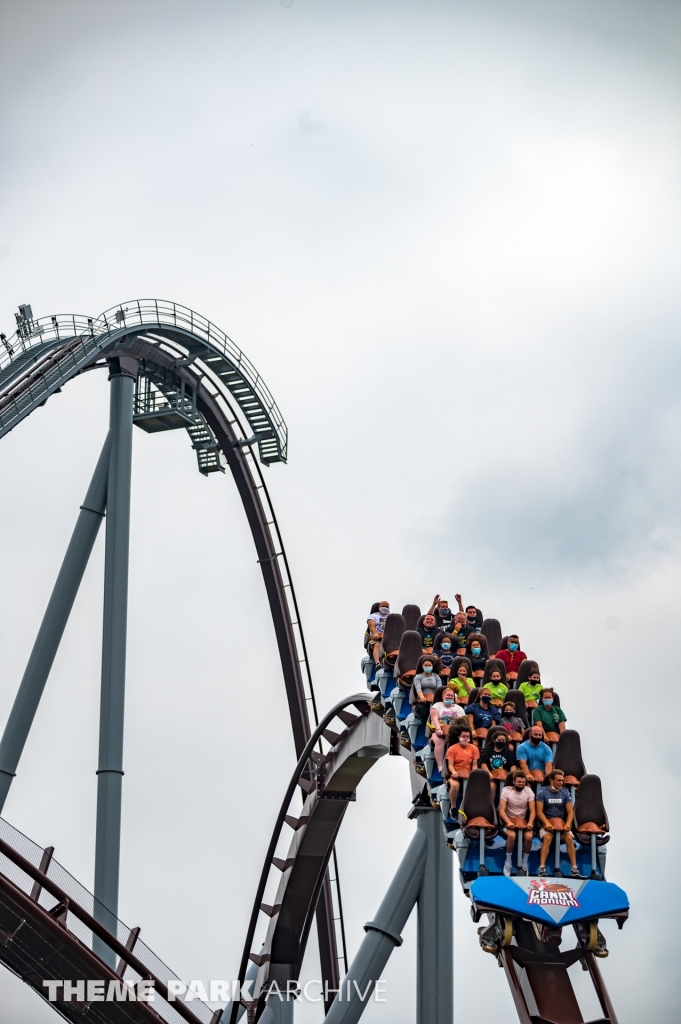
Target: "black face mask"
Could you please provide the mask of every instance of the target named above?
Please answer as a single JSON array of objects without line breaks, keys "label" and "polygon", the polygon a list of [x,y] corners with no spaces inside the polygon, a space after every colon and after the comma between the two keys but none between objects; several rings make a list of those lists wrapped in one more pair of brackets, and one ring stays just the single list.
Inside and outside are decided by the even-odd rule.
[{"label": "black face mask", "polygon": [[505,745],[503,740],[495,740],[494,743],[495,748],[499,748],[500,749],[504,747]]},{"label": "black face mask", "polygon": [[540,744],[542,739],[538,739],[531,736],[530,738],[530,742],[535,746]]},{"label": "black face mask", "polygon": [[490,698],[488,697],[480,697],[480,702],[481,704],[485,704],[489,703]]},{"label": "black face mask", "polygon": [[503,717],[508,718],[513,718],[514,716],[514,712],[512,711],[507,711],[503,712]]}]

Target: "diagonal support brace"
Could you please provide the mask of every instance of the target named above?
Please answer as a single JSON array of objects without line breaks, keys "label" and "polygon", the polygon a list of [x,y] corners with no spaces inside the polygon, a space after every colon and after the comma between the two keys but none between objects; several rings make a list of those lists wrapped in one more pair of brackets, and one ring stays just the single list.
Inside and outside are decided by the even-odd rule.
[{"label": "diagonal support brace", "polygon": [[365,926],[366,934],[341,986],[340,991],[325,1018],[325,1024],[357,1024],[366,1006],[366,1002],[380,977],[392,952],[401,941],[401,933],[419,897],[427,858],[427,837],[420,828],[415,833],[404,857],[374,919]]},{"label": "diagonal support brace", "polygon": [[0,814],[3,808],[50,672],[104,515],[106,507],[111,438],[108,433],[83,504],[22,679],[0,743]]}]

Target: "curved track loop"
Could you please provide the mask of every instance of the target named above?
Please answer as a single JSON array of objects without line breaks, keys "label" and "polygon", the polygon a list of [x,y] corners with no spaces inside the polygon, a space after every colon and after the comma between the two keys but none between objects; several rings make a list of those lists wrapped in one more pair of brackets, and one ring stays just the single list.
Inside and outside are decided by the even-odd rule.
[{"label": "curved track loop", "polygon": [[[299,977],[311,923],[327,864],[348,804],[354,800],[357,785],[379,758],[389,753],[391,731],[380,716],[372,713],[366,694],[356,694],[340,702],[324,717],[306,745],[290,781],[276,822],[256,895],[239,972],[239,981],[244,982],[249,959],[258,966],[251,999],[243,1002],[249,1011],[249,1020],[255,1020],[263,1009],[267,985],[275,982],[285,991],[287,982]],[[273,868],[281,874],[273,905],[265,905],[262,901]],[[294,831],[285,858],[274,856],[285,823]],[[256,928],[261,912],[270,919],[265,936],[256,953],[254,946]],[[302,809],[297,818],[288,813],[298,786],[306,794]],[[323,737],[331,746],[325,755],[314,750]],[[231,1009],[230,1024],[236,1024],[239,1007],[235,1002]],[[338,734],[328,727],[337,718],[344,727]],[[355,708],[360,714],[353,714],[348,708]]]}]

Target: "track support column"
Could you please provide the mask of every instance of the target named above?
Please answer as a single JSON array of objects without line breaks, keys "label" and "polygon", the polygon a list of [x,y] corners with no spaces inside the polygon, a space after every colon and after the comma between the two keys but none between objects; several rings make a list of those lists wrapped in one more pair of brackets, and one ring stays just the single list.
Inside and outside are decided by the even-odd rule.
[{"label": "track support column", "polygon": [[3,808],[50,672],[106,509],[107,487],[111,439],[108,433],[83,503],[21,682],[0,743],[0,814]]},{"label": "track support column", "polygon": [[418,901],[417,990],[417,1024],[453,1024],[453,854],[447,847],[442,827],[442,816],[438,809],[421,812],[417,819],[417,827],[426,839],[426,864]]},{"label": "track support column", "polygon": [[[101,688],[94,894],[100,905],[97,909],[104,925],[112,928],[113,922],[107,910],[115,917],[118,909],[124,718],[129,553],[133,392],[138,363],[129,356],[110,360],[110,418],[111,452],[108,482],[108,507],[106,537]],[[99,956],[111,952],[106,949]]]},{"label": "track support column", "polygon": [[366,935],[341,985],[341,989],[325,1019],[325,1024],[357,1024],[394,948],[402,944],[401,933],[419,896],[427,860],[428,838],[425,830],[417,829],[397,872],[381,904],[374,920],[365,925]]}]

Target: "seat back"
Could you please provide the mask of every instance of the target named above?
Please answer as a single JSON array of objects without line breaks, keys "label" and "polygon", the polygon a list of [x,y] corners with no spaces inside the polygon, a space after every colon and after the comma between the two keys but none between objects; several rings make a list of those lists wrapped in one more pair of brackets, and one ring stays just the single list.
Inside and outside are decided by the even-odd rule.
[{"label": "seat back", "polygon": [[396,666],[396,675],[399,677],[409,671],[415,671],[418,663],[422,655],[422,642],[420,634],[415,630],[406,630],[401,637],[399,651]]},{"label": "seat back", "polygon": [[412,604],[406,604],[402,610],[402,614],[405,624],[405,630],[416,630],[421,614],[419,606]]},{"label": "seat back", "polygon": [[384,652],[389,653],[399,650],[401,638],[406,629],[404,617],[398,613],[390,613],[386,618],[384,627],[383,640],[383,648]]},{"label": "seat back", "polygon": [[480,687],[474,687],[471,691],[469,697],[469,703],[472,704],[477,702],[479,697]]},{"label": "seat back", "polygon": [[603,801],[601,779],[596,775],[584,774],[581,779],[575,802],[574,814],[576,831],[579,831],[581,826],[590,823],[600,826],[604,826],[604,831],[609,832],[609,823]]},{"label": "seat back", "polygon": [[516,683],[518,687],[524,682],[528,682],[531,675],[535,673],[539,673],[539,667],[536,661],[529,659],[524,659],[519,665]]},{"label": "seat back", "polygon": [[491,655],[496,654],[501,648],[502,631],[499,620],[492,618],[483,620],[480,632],[487,638],[488,651]]},{"label": "seat back", "polygon": [[[586,769],[582,757],[580,736],[576,730],[565,729],[561,734],[555,751],[554,768],[563,771],[567,777],[571,777],[580,780],[580,785],[586,775]],[[597,784],[600,786],[600,779]]]},{"label": "seat back", "polygon": [[554,706],[558,707],[559,708],[561,707],[560,700],[558,693],[554,690],[553,693],[553,700]]},{"label": "seat back", "polygon": [[511,701],[515,704],[517,715],[528,727],[530,725],[524,695],[519,689],[509,689],[506,694],[504,700],[507,701]]},{"label": "seat back", "polygon": [[469,775],[465,794],[460,809],[469,821],[476,818],[484,818],[494,826],[498,822],[492,797],[489,773],[483,769],[474,769]]}]

